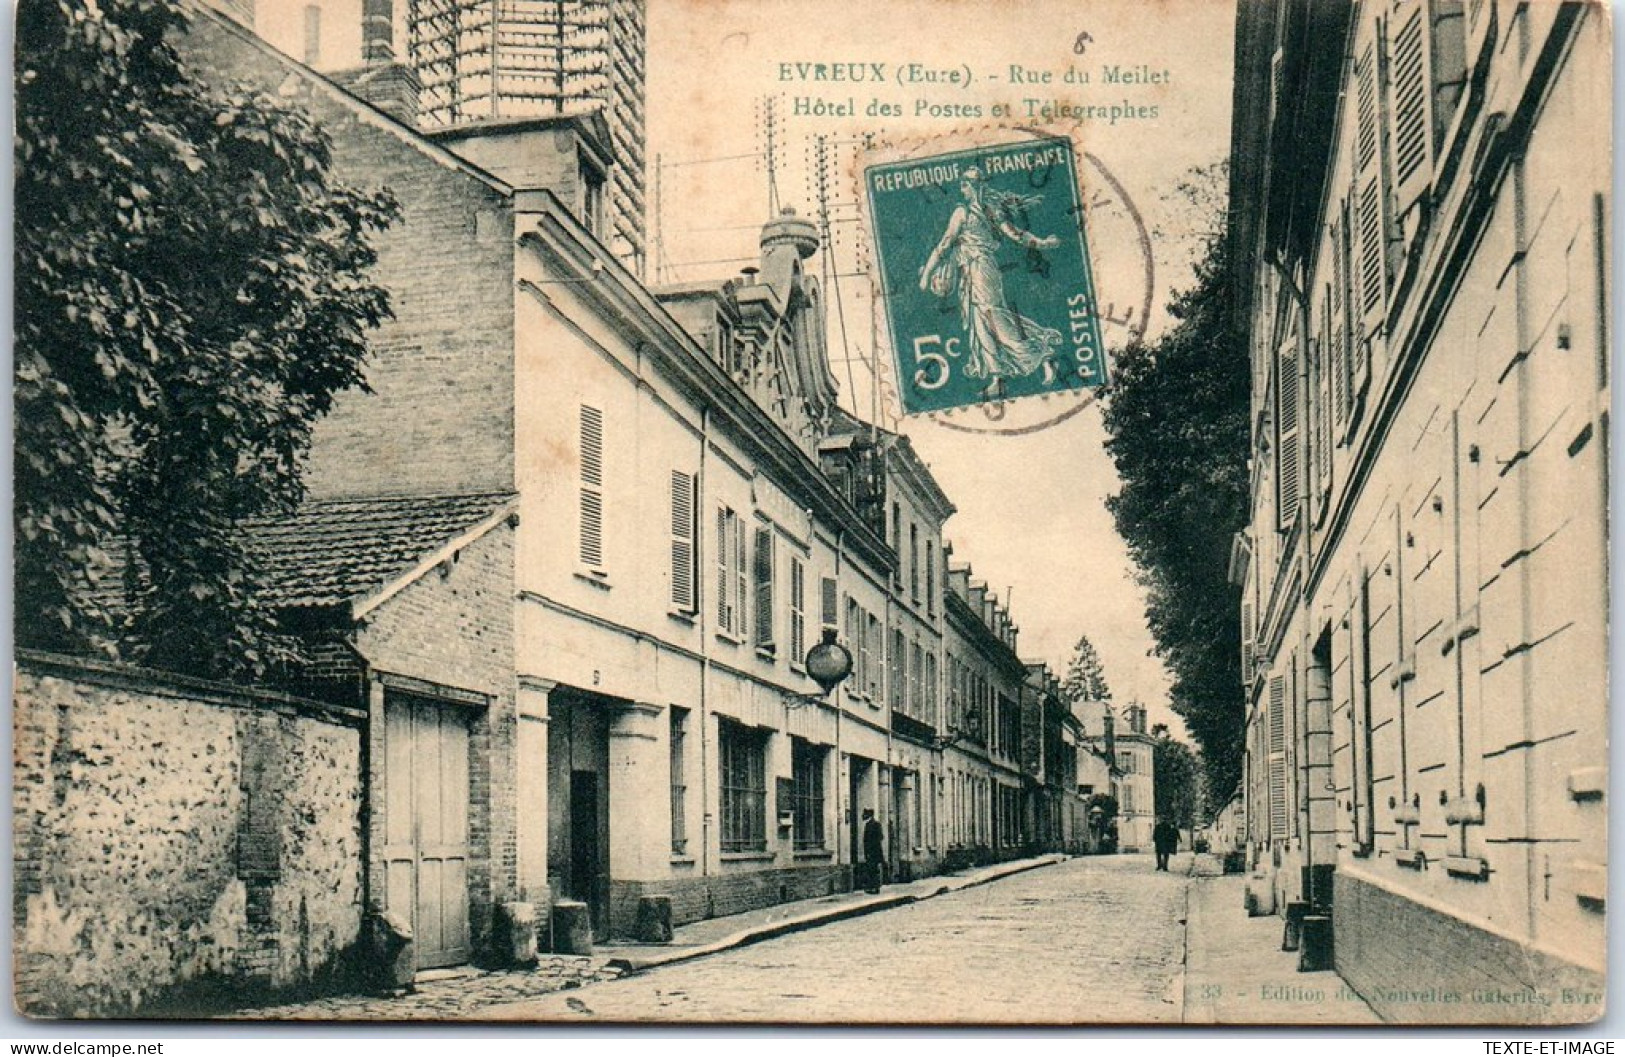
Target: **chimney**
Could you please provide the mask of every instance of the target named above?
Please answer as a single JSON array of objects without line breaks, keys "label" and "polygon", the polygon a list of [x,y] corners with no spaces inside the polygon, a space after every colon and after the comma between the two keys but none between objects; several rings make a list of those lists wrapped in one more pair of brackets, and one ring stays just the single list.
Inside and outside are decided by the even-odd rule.
[{"label": "chimney", "polygon": [[320,59],[320,29],[321,9],[316,3],[309,3],[304,9],[304,47],[303,62],[311,68],[318,66]]},{"label": "chimney", "polygon": [[362,61],[368,65],[381,65],[393,62],[395,57],[393,46],[393,0],[363,0],[362,21]]}]

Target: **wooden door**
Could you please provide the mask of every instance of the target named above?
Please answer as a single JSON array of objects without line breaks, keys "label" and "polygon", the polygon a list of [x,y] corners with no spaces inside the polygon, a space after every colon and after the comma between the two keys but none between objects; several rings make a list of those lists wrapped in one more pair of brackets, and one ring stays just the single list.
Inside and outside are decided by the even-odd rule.
[{"label": "wooden door", "polygon": [[470,956],[468,887],[469,731],[463,710],[424,699],[392,695],[386,699],[385,850],[387,908],[411,923],[418,968],[431,968],[464,963]]}]

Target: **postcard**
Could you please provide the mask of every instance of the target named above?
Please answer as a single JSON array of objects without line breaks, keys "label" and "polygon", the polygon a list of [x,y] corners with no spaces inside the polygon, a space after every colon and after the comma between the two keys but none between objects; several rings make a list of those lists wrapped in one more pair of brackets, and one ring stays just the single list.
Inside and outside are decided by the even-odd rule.
[{"label": "postcard", "polygon": [[1553,0],[1280,0],[989,4],[965,0],[181,0],[24,3],[17,24],[13,1001],[25,1018],[967,1025],[1570,1025],[1605,1015],[1612,39],[1604,6]]}]

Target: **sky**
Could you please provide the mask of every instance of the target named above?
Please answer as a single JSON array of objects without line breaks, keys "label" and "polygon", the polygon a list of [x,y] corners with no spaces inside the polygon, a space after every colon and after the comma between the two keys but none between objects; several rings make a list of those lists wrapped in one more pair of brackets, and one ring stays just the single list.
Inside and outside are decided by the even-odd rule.
[{"label": "sky", "polygon": [[[1145,625],[1143,591],[1103,501],[1120,487],[1108,455],[1098,405],[1070,395],[1011,401],[998,421],[977,410],[944,417],[903,417],[890,389],[889,352],[881,341],[879,385],[869,369],[885,320],[872,310],[867,274],[870,250],[858,189],[861,166],[880,157],[923,156],[972,142],[1004,142],[1037,134],[1071,136],[1080,158],[1079,177],[1099,303],[1120,321],[1103,329],[1108,349],[1144,328],[1154,337],[1165,326],[1168,295],[1190,283],[1195,211],[1175,192],[1192,168],[1219,162],[1228,150],[1234,6],[1212,0],[994,3],[953,0],[650,0],[648,14],[648,140],[652,282],[687,281],[730,275],[753,261],[760,225],[778,208],[816,215],[815,137],[825,137],[826,204],[833,238],[808,267],[826,278],[832,366],[848,409],[906,433],[958,508],[944,529],[955,556],[1012,605],[1024,658],[1047,661],[1062,675],[1080,634],[1096,644],[1116,700],[1146,703],[1152,720],[1183,729],[1167,706],[1169,680]],[[351,66],[359,60],[360,0],[322,0],[319,68]],[[304,0],[258,0],[257,30],[296,57],[304,55]],[[766,162],[768,107],[773,111],[773,165]]]}]

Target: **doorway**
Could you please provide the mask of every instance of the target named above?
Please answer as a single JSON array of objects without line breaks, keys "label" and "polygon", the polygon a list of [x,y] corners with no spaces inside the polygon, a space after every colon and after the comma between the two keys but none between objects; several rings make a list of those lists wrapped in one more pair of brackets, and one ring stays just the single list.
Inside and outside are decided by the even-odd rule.
[{"label": "doorway", "polygon": [[608,700],[556,689],[550,701],[548,764],[549,811],[548,868],[557,896],[587,904],[596,941],[607,938],[609,930],[610,844],[608,749]]}]

